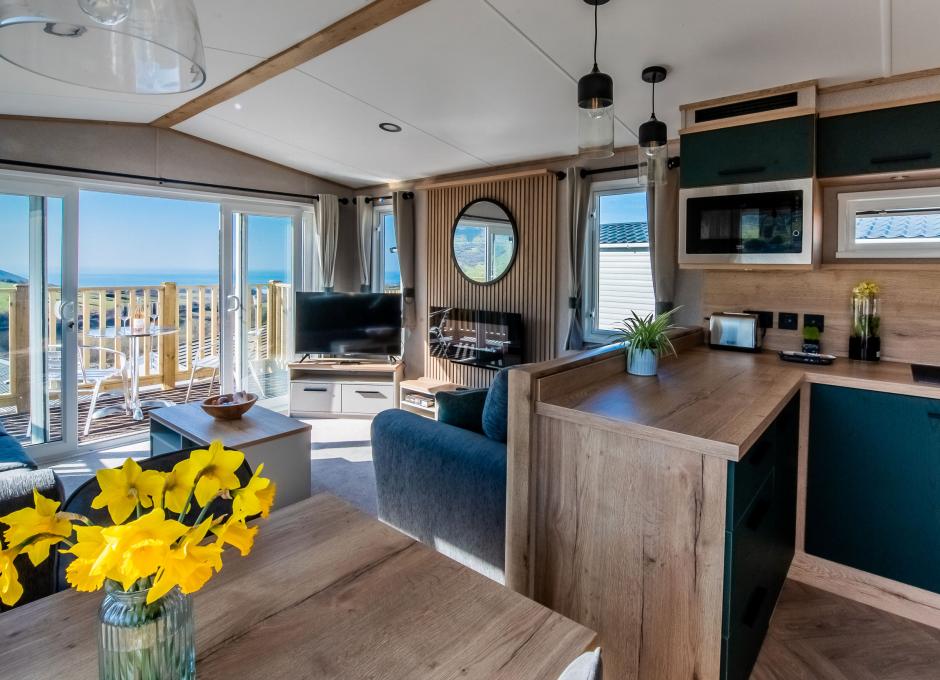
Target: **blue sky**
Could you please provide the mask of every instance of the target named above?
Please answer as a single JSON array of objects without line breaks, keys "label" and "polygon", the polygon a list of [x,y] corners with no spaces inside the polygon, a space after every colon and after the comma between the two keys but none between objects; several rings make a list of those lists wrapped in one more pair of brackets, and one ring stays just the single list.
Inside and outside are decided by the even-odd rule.
[{"label": "blue sky", "polygon": [[[217,272],[219,264],[219,230],[220,208],[217,203],[83,191],[80,197],[79,276],[90,274],[150,273],[161,275],[182,272]],[[289,264],[291,245],[289,218],[252,216],[249,220],[249,270],[283,272]],[[25,197],[0,195],[0,269],[26,276],[28,239],[28,201]],[[61,223],[61,214],[49,221],[53,232]],[[58,271],[58,263],[50,263],[50,271]],[[56,207],[61,211],[61,201]]]},{"label": "blue sky", "polygon": [[624,194],[602,196],[600,203],[600,223],[605,224],[631,222],[647,222],[646,192],[641,191]]}]

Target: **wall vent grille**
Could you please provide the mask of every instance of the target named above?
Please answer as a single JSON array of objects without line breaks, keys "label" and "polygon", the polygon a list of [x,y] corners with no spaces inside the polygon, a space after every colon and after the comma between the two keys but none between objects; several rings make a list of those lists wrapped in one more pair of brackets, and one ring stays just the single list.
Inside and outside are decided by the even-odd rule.
[{"label": "wall vent grille", "polygon": [[725,119],[739,116],[783,109],[796,106],[798,102],[798,93],[794,91],[765,97],[734,102],[707,108],[697,109],[695,113],[695,123],[701,123]]}]

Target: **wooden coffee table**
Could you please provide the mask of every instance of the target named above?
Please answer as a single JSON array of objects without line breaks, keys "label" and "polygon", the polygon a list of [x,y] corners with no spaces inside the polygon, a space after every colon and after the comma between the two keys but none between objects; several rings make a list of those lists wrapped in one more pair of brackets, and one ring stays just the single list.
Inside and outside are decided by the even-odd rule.
[{"label": "wooden coffee table", "polygon": [[[194,596],[198,679],[203,680],[257,679],[328,680],[556,680],[568,663],[594,644],[594,632],[480,575],[349,506],[333,496],[321,494],[275,513],[261,527],[253,552],[246,558],[226,553],[222,571]],[[0,615],[0,673],[5,678],[64,678],[90,680],[97,677],[96,621],[102,594],[66,591]]]},{"label": "wooden coffee table", "polygon": [[311,425],[256,405],[238,420],[218,420],[206,414],[197,402],[153,410],[150,415],[151,456],[196,446],[204,447],[215,440],[221,440],[225,447],[243,451],[253,471],[264,462],[264,475],[277,483],[276,507],[283,507],[309,497],[311,492]]}]

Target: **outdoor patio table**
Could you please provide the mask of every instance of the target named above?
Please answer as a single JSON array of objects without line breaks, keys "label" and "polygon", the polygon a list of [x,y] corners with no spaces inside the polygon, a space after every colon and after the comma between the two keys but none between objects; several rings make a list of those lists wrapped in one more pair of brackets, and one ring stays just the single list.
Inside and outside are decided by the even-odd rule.
[{"label": "outdoor patio table", "polygon": [[[143,420],[143,409],[171,406],[176,402],[166,399],[149,399],[141,400],[139,393],[139,364],[141,356],[141,339],[145,337],[154,337],[169,335],[178,333],[178,329],[174,327],[151,326],[142,333],[133,333],[129,327],[119,328],[111,327],[92,329],[86,334],[90,337],[99,338],[105,338],[128,337],[130,345],[130,402],[128,406],[133,419],[138,421]],[[96,412],[95,417],[125,412],[121,406],[110,406],[100,410],[100,415]]]}]

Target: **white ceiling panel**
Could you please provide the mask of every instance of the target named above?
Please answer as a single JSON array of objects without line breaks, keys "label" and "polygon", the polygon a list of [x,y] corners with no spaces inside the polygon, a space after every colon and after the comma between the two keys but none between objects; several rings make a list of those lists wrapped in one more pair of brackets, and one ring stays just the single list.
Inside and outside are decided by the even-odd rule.
[{"label": "white ceiling panel", "polygon": [[0,114],[107,120],[127,122],[149,122],[181,105],[193,97],[220,84],[257,63],[254,57],[215,50],[206,49],[207,83],[194,92],[174,95],[137,95],[116,93],[73,85],[35,74],[0,59]]},{"label": "white ceiling panel", "polygon": [[[575,86],[569,77],[493,10],[480,0],[435,0],[393,21],[302,66],[301,70],[378,107],[397,117],[487,162],[495,164],[539,156],[566,154],[577,148],[575,97]],[[633,138],[627,129],[618,129],[618,143],[629,144]],[[398,163],[407,164],[408,158],[401,158]],[[398,170],[408,175],[408,167]]]},{"label": "white ceiling panel", "polygon": [[200,21],[204,44],[216,48],[267,58],[308,37],[368,4],[369,0],[263,0],[196,0],[195,4]]},{"label": "white ceiling panel", "polygon": [[[266,82],[233,100],[216,106],[176,128],[218,142],[217,137],[207,137],[207,130],[213,130],[209,120],[223,121],[241,130],[241,138],[221,143],[252,153],[258,145],[256,138],[259,134],[297,150],[296,158],[303,159],[303,165],[269,151],[259,155],[349,184],[353,179],[345,174],[341,177],[335,173],[335,166],[340,165],[355,169],[361,179],[357,184],[362,185],[410,178],[412,171],[424,176],[480,165],[480,161],[419,130],[302,73],[294,70]],[[385,133],[377,127],[383,121],[398,122],[405,128],[399,133]]]},{"label": "white ceiling panel", "polygon": [[[639,78],[643,67],[660,63],[671,69],[667,81],[657,88],[657,115],[668,123],[670,136],[675,136],[679,123],[678,105],[813,78],[844,81],[881,75],[880,36],[880,0],[706,0],[614,0],[599,7],[599,65],[614,77],[617,115],[634,129],[650,116],[650,87]],[[490,4],[527,35],[571,75],[589,72],[592,61],[593,8],[577,0],[488,0]]]},{"label": "white ceiling panel", "polygon": [[940,41],[936,38],[940,24],[940,3],[936,0],[896,0],[892,5],[891,33],[892,37],[892,72],[901,73],[940,67]]}]

